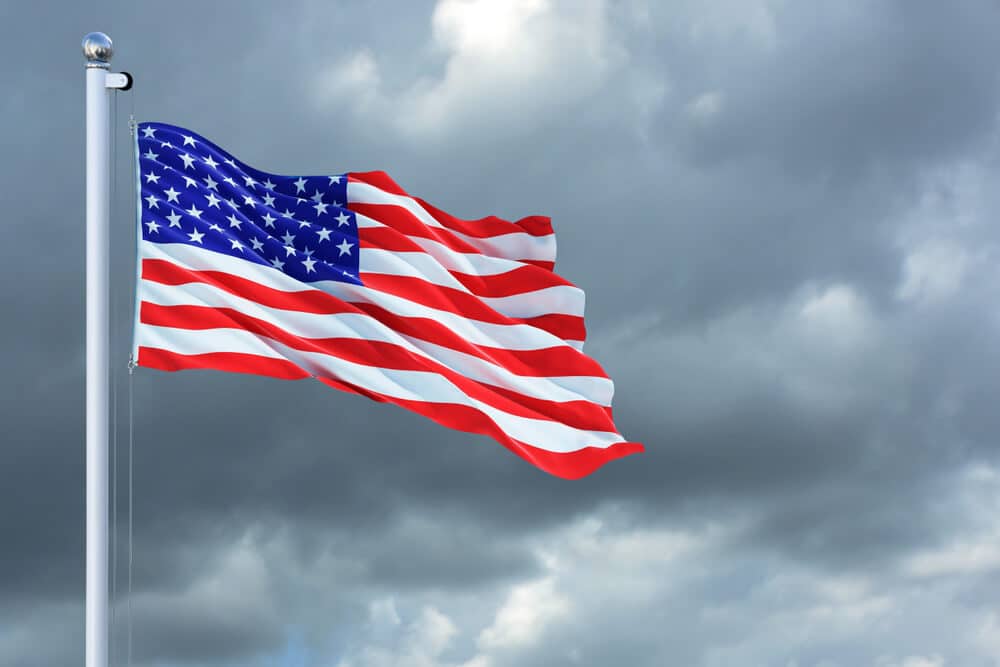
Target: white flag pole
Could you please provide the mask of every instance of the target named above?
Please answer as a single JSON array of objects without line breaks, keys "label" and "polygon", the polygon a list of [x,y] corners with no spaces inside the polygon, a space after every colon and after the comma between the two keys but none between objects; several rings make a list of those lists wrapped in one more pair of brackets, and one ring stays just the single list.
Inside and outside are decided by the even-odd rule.
[{"label": "white flag pole", "polygon": [[82,46],[87,61],[86,72],[86,560],[86,667],[108,667],[108,627],[108,478],[109,286],[110,130],[109,115],[111,90],[131,88],[131,75],[108,73],[113,50],[110,38],[102,33],[90,33],[84,38]]}]

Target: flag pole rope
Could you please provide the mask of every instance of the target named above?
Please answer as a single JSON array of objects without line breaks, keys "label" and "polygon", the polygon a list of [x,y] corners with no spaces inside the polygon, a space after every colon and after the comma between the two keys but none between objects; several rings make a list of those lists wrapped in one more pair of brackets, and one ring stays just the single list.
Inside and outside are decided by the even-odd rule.
[{"label": "flag pole rope", "polygon": [[129,362],[128,390],[129,407],[128,411],[129,425],[128,435],[129,441],[128,502],[128,555],[127,608],[127,666],[132,667],[133,643],[133,618],[132,609],[133,587],[133,563],[134,545],[133,534],[134,464],[134,372],[135,364],[133,360]]}]

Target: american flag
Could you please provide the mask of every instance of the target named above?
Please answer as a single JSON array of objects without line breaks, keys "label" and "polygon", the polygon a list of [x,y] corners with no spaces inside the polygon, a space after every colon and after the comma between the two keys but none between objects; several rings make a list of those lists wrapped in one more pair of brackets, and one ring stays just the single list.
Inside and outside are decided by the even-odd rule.
[{"label": "american flag", "polygon": [[407,408],[450,428],[487,435],[549,473],[570,479],[585,476],[610,460],[644,450],[641,444],[624,441],[611,419],[613,384],[598,363],[582,353],[584,292],[554,273],[555,239],[548,217],[534,216],[511,222],[493,216],[471,221],[456,218],[407,193],[383,172],[345,173],[322,176],[284,176],[258,171],[192,131],[159,122],[137,125],[139,273],[133,356],[137,365],[164,370],[215,369],[289,379],[315,378],[330,386]]}]

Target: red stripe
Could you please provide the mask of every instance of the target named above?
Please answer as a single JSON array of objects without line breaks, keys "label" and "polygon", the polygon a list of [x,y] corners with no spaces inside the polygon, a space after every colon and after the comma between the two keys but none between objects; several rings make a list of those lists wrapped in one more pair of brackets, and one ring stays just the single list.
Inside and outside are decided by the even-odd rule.
[{"label": "red stripe", "polygon": [[379,204],[348,202],[349,209],[382,223],[402,234],[406,235],[435,240],[457,252],[483,254],[480,249],[446,229],[427,225],[407,210],[394,204]]},{"label": "red stripe", "polygon": [[350,180],[365,183],[391,194],[407,197],[414,200],[436,220],[444,226],[476,238],[486,238],[515,233],[527,233],[533,236],[547,236],[553,234],[550,217],[542,216],[529,216],[513,222],[493,216],[472,220],[458,218],[433,206],[422,199],[409,194],[384,172],[380,171],[347,174]]},{"label": "red stripe", "polygon": [[463,273],[452,270],[451,274],[473,293],[483,297],[501,297],[518,295],[550,287],[564,286],[575,287],[571,282],[550,271],[542,269],[536,266],[526,265],[504,273],[483,276]]},{"label": "red stripe", "polygon": [[409,194],[405,191],[384,171],[370,171],[368,172],[351,172],[347,174],[349,181],[363,182],[383,190],[391,194],[409,197]]},{"label": "red stripe", "polygon": [[[488,256],[497,256],[475,246],[446,229],[427,225],[418,219],[409,211],[396,205],[349,202],[348,208],[356,212],[378,221],[402,234],[436,241],[456,252],[467,254],[484,254]],[[529,264],[550,271],[554,269],[554,261],[531,259],[506,256],[502,258]]]},{"label": "red stripe", "polygon": [[610,461],[630,455],[645,452],[643,444],[632,442],[620,442],[606,448],[588,447],[569,453],[552,452],[521,443],[514,452],[549,474],[566,479],[579,479],[592,473]]},{"label": "red stripe", "polygon": [[[378,227],[358,227],[359,242],[362,248],[368,247],[397,252],[419,252],[432,255],[409,236],[387,226]],[[482,255],[477,249],[473,251],[463,251],[459,254],[467,254]]]},{"label": "red stripe", "polygon": [[555,262],[553,261],[540,260],[530,259],[521,259],[516,261],[518,261],[543,269],[547,271],[554,271]]},{"label": "red stripe", "polygon": [[608,378],[607,374],[596,360],[567,345],[533,350],[513,350],[473,344],[458,336],[448,327],[430,318],[401,317],[384,308],[370,304],[355,304],[358,309],[402,334],[430,342],[451,349],[480,357],[506,367],[515,374],[529,376],[588,376]]},{"label": "red stripe", "polygon": [[[524,324],[546,331],[564,340],[584,341],[586,334],[583,318],[568,315],[552,314],[529,318],[510,318],[494,310],[474,296],[456,289],[443,287],[415,278],[366,273],[363,279],[365,286],[375,290],[395,295],[425,306],[453,313],[468,319],[492,324],[507,325]],[[143,261],[143,278],[170,285],[177,285],[193,282],[205,282],[216,285],[236,295],[246,295],[248,290],[257,290],[261,297],[253,296],[254,300],[264,305],[314,313],[328,314],[351,311],[347,302],[319,290],[311,289],[298,292],[285,292],[262,286],[252,281],[227,273],[215,271],[190,271],[164,260],[148,260]]]},{"label": "red stripe", "polygon": [[210,284],[238,296],[250,299],[264,306],[317,314],[331,314],[357,312],[357,308],[346,302],[329,294],[313,288],[295,292],[287,292],[268,287],[244,278],[220,271],[197,271],[186,269],[166,260],[154,259],[144,259],[142,263],[142,279],[169,285],[180,285],[196,282]]},{"label": "red stripe", "polygon": [[[491,436],[511,451],[549,473],[559,477],[573,479],[586,476],[609,461],[645,450],[641,444],[628,442],[616,443],[607,448],[590,447],[567,453],[554,453],[512,439],[487,416],[468,406],[434,403],[397,399],[375,394],[336,379],[320,378],[321,382],[340,390],[364,395],[374,399],[395,404],[427,417],[444,426],[462,431]],[[154,348],[140,347],[138,359],[141,366],[171,371],[192,368],[212,368],[220,371],[249,373],[291,380],[288,367],[290,362],[244,354],[220,353],[197,355],[182,355]]]},{"label": "red stripe", "polygon": [[365,272],[362,277],[365,286],[385,293],[392,294],[434,309],[455,313],[472,320],[500,325],[525,324],[548,332],[564,340],[583,341],[587,338],[583,317],[557,313],[525,318],[509,317],[491,308],[476,296],[455,288],[441,286],[416,277],[389,275]]},{"label": "red stripe", "polygon": [[509,369],[515,374],[529,376],[585,376],[608,377],[600,365],[593,359],[568,346],[559,346],[535,350],[512,350],[472,344],[456,334],[449,328],[430,318],[400,316],[382,307],[364,303],[349,303],[316,289],[310,289],[298,292],[284,292],[221,271],[195,271],[186,269],[165,260],[144,259],[142,265],[142,279],[169,285],[180,285],[194,282],[207,284],[268,307],[318,314],[354,313],[367,315],[399,333],[492,361]]},{"label": "red stripe", "polygon": [[[456,236],[446,229],[428,226],[401,207],[387,204],[368,204],[351,202],[347,208],[379,222],[403,236],[410,236],[429,239],[440,243],[455,252],[466,254],[486,254],[480,249],[474,246],[467,241]],[[511,257],[503,257],[509,260],[531,265],[550,272],[554,270],[555,261]],[[409,247],[399,248],[400,241],[387,241],[378,246],[387,249],[413,249]],[[359,232],[366,235],[377,228],[362,228]]]},{"label": "red stripe", "polygon": [[[520,260],[522,266],[503,273],[483,275],[463,273],[455,270],[449,271],[472,292],[481,296],[507,296],[557,286],[576,286],[568,280],[552,272],[550,268],[543,268]],[[428,251],[416,243],[409,237],[389,227],[368,227],[359,229],[359,242],[362,248],[373,248],[393,252],[419,252],[433,257],[434,253]]]},{"label": "red stripe", "polygon": [[495,216],[488,216],[483,218],[471,220],[461,219],[435,207],[422,199],[413,197],[432,217],[444,226],[472,237],[481,238],[488,238],[515,233],[526,233],[532,236],[540,237],[549,236],[554,234],[550,218],[546,216],[528,216],[515,221],[508,221]]},{"label": "red stripe", "polygon": [[281,379],[292,380],[304,379],[312,376],[290,361],[243,353],[221,352],[192,355],[183,355],[161,349],[141,346],[138,351],[138,365],[165,371],[177,371],[191,369],[229,370],[237,372],[260,375]]},{"label": "red stripe", "polygon": [[560,402],[522,395],[516,392],[471,380],[440,363],[413,353],[397,345],[386,342],[335,337],[319,339],[294,336],[271,322],[249,316],[234,309],[197,306],[164,306],[143,302],[140,311],[141,321],[145,324],[191,330],[204,330],[224,328],[243,330],[276,341],[296,350],[321,354],[369,366],[395,370],[432,372],[444,377],[468,396],[511,414],[527,418],[557,421],[582,430],[601,431],[615,431],[608,409],[584,400]]},{"label": "red stripe", "polygon": [[[577,479],[588,475],[611,460],[644,451],[643,445],[625,441],[613,444],[606,448],[588,447],[572,452],[553,452],[532,446],[509,437],[492,419],[471,407],[462,405],[430,403],[384,397],[386,401],[422,415],[443,426],[457,430],[491,437],[514,453],[554,476],[570,479]],[[321,382],[327,383],[327,379],[319,378]]]}]

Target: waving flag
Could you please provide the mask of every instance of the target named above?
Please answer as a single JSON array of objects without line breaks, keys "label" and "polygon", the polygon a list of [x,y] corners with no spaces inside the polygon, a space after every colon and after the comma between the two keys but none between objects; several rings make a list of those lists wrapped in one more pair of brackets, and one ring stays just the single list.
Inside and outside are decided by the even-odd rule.
[{"label": "waving flag", "polygon": [[250,373],[286,379],[316,378],[329,386],[407,408],[448,427],[489,436],[551,474],[568,478],[585,476],[608,461],[644,449],[618,434],[611,418],[612,383],[598,363],[581,352],[585,336],[582,291],[554,273],[555,238],[548,218],[535,216],[512,222],[493,217],[462,221],[406,193],[383,172],[348,173],[325,176],[279,176],[254,169],[192,131],[160,123],[142,123],[137,128],[140,270],[133,355],[137,365],[171,371],[196,368]]}]

